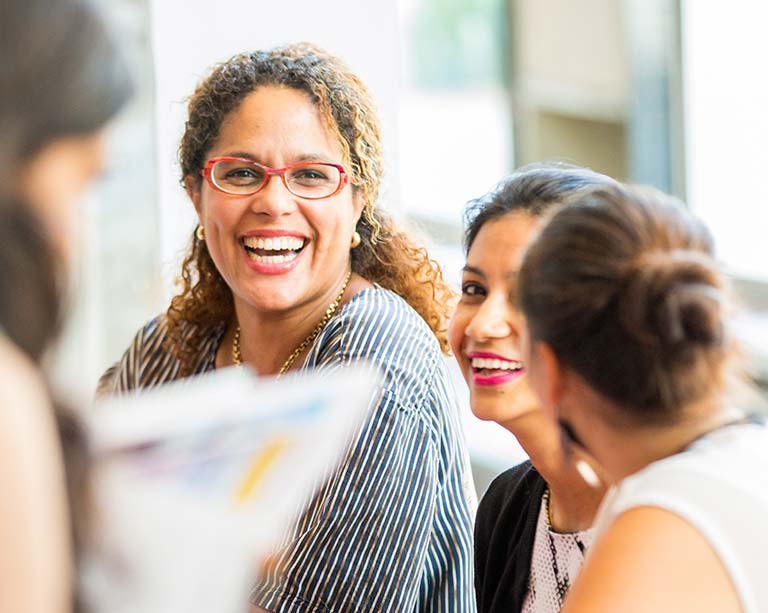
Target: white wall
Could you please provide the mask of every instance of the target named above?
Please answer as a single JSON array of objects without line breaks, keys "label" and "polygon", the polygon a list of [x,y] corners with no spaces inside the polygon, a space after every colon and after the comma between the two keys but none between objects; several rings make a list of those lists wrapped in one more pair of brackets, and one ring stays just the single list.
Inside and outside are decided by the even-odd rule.
[{"label": "white wall", "polygon": [[714,232],[721,258],[737,275],[768,281],[768,184],[765,178],[768,173],[768,86],[765,63],[768,56],[768,2],[752,0],[733,0],[727,3],[696,0],[684,0],[682,4],[683,56],[686,114],[687,187],[689,204],[708,224]]},{"label": "white wall", "polygon": [[210,65],[238,53],[298,41],[313,42],[342,57],[356,71],[371,90],[380,110],[387,162],[385,186],[396,201],[397,184],[395,172],[397,125],[396,121],[399,68],[397,3],[348,0],[320,3],[309,0],[296,0],[289,2],[267,2],[252,0],[229,0],[218,2],[195,0],[151,0],[152,37],[155,77],[158,182],[159,195],[161,251],[167,297],[171,297],[172,281],[178,273],[181,252],[186,245],[195,224],[193,209],[179,185],[179,171],[176,154],[185,119],[185,101]]}]

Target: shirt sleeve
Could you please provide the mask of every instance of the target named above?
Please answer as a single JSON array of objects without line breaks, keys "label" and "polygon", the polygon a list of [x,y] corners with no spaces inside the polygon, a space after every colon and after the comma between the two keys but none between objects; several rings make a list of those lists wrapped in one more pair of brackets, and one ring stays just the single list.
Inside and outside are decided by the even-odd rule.
[{"label": "shirt sleeve", "polygon": [[96,400],[135,389],[139,387],[136,374],[142,352],[143,340],[146,328],[142,328],[134,337],[129,346],[119,360],[107,369],[101,376],[97,384],[95,395]]},{"label": "shirt sleeve", "polygon": [[95,395],[97,399],[112,395],[157,385],[173,379],[177,370],[175,362],[162,348],[165,337],[165,330],[162,317],[156,317],[139,330],[120,359],[105,371],[98,381]]},{"label": "shirt sleeve", "polygon": [[120,362],[116,362],[103,373],[98,380],[94,396],[98,400],[105,398],[117,392],[117,386],[116,382],[117,378],[117,374],[120,368]]},{"label": "shirt sleeve", "polygon": [[371,417],[331,478],[316,495],[302,516],[291,539],[281,550],[275,568],[253,592],[251,601],[267,610],[284,612],[345,611],[413,611],[417,596],[419,579],[423,568],[434,514],[437,470],[434,446],[422,420],[401,406],[393,395],[384,392],[376,403]]}]

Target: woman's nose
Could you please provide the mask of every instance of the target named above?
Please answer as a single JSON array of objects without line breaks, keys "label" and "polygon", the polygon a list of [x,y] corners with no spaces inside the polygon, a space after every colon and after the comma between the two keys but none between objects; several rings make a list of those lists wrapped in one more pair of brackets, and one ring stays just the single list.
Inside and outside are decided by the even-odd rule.
[{"label": "woman's nose", "polygon": [[282,179],[282,177],[276,174],[270,174],[266,183],[262,189],[251,197],[251,209],[257,213],[269,215],[275,217],[291,213],[296,210],[296,198],[287,188]]},{"label": "woman's nose", "polygon": [[511,335],[516,329],[512,311],[504,300],[504,305],[498,300],[486,299],[477,311],[467,327],[466,334],[477,341],[495,338],[505,338]]}]

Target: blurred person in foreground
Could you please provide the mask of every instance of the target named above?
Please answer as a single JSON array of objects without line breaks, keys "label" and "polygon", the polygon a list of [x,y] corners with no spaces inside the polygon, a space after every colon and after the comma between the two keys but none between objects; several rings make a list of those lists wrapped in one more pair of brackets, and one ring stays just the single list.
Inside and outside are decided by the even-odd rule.
[{"label": "blurred person in foreground", "polygon": [[0,277],[0,551],[0,612],[11,613],[42,611],[55,613],[80,609],[76,585],[76,558],[82,536],[86,456],[85,442],[75,419],[52,401],[41,366],[44,353],[54,339],[61,323],[62,299],[72,249],[76,248],[75,201],[92,178],[102,169],[103,128],[127,100],[130,88],[127,73],[100,18],[86,2],[75,0],[7,0],[0,7]]},{"label": "blurred person in foreground", "polygon": [[603,501],[595,523],[596,539],[580,575],[566,599],[563,611],[571,613],[715,611],[756,613],[768,610],[768,585],[765,581],[765,556],[768,549],[768,432],[762,419],[748,416],[727,400],[726,391],[734,355],[726,281],[714,257],[712,238],[705,227],[672,198],[651,190],[615,187],[594,191],[556,213],[527,250],[520,272],[520,301],[526,319],[525,354],[529,379],[547,410],[556,416],[569,449],[592,454],[615,485]]},{"label": "blurred person in foreground", "polygon": [[494,190],[468,204],[465,233],[466,264],[462,271],[461,296],[449,329],[453,351],[469,387],[471,409],[479,419],[495,421],[514,435],[530,459],[504,472],[493,481],[480,502],[475,523],[475,583],[479,613],[560,611],[565,594],[579,571],[592,540],[591,524],[605,490],[586,483],[576,466],[592,470],[584,457],[579,465],[562,453],[559,432],[530,388],[520,343],[524,321],[517,302],[518,293],[517,278],[525,249],[550,214],[591,189],[616,184],[611,178],[587,169],[563,164],[550,163],[525,166],[500,182]]},{"label": "blurred person in foreground", "polygon": [[441,348],[447,350],[446,327],[449,290],[436,263],[393,222],[377,202],[383,163],[379,118],[364,84],[337,58],[310,44],[296,44],[264,51],[240,54],[214,67],[192,95],[180,153],[182,180],[199,220],[181,271],[181,289],[167,311],[140,329],[121,360],[101,379],[100,392],[117,393],[146,388],[228,366],[246,365],[260,375],[278,375],[300,369],[332,369],[362,359],[377,366],[383,376],[382,387],[371,402],[369,419],[338,467],[314,497],[252,592],[252,603],[263,611],[473,611],[471,537],[474,495],[465,446]]}]

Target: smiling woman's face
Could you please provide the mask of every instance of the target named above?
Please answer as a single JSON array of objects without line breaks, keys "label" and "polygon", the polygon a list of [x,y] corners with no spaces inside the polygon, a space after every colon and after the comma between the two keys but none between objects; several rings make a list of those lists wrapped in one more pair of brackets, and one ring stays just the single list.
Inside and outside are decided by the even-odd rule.
[{"label": "smiling woman's face", "polygon": [[[236,304],[263,312],[287,312],[299,307],[328,304],[328,294],[335,294],[349,267],[351,239],[363,207],[348,184],[333,196],[319,200],[309,200],[298,197],[289,192],[279,177],[273,176],[258,193],[247,196],[235,196],[215,190],[205,180],[189,191],[204,229],[207,248],[218,270],[233,293]],[[344,164],[342,147],[325,125],[318,110],[305,93],[286,87],[262,86],[247,96],[225,120],[207,158],[226,156],[246,158],[272,168],[282,168],[299,162],[312,161]]]},{"label": "smiling woman's face", "polygon": [[511,213],[486,223],[479,231],[469,251],[463,272],[461,298],[450,324],[450,337],[452,349],[470,389],[470,400],[473,412],[479,418],[504,424],[530,411],[540,411],[539,403],[529,388],[520,343],[523,330],[523,318],[517,307],[517,276],[524,252],[539,224],[539,219],[524,213]]}]

